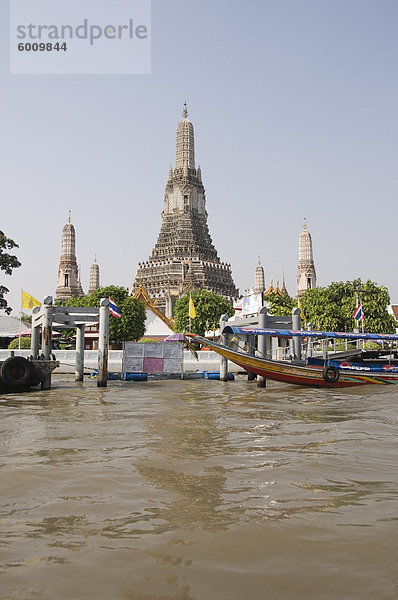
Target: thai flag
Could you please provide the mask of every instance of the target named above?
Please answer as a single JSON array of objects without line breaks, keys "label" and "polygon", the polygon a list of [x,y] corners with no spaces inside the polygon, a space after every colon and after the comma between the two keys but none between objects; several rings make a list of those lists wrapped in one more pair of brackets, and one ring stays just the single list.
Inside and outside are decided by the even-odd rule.
[{"label": "thai flag", "polygon": [[121,315],[120,310],[112,299],[109,296],[109,311],[114,317],[121,318]]},{"label": "thai flag", "polygon": [[353,315],[353,318],[357,320],[358,322],[364,320],[364,313],[362,303],[359,303],[359,304],[355,311]]}]

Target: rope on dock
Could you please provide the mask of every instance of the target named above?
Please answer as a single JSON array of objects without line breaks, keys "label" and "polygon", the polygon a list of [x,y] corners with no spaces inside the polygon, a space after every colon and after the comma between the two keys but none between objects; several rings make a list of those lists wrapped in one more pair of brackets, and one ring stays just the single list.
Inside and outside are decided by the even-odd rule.
[{"label": "rope on dock", "polygon": [[[59,361],[60,366],[61,365],[68,366],[74,368],[75,368],[75,363],[70,363]],[[95,369],[95,368],[89,370],[85,370],[87,369],[85,366],[85,369],[84,374],[88,374],[88,375],[92,373]]]}]

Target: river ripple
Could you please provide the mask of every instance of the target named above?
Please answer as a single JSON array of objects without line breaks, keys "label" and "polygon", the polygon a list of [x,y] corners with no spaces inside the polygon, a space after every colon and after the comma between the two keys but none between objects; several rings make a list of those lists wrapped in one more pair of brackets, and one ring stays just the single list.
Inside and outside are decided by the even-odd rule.
[{"label": "river ripple", "polygon": [[398,477],[397,465],[398,403],[396,387],[372,386],[362,390],[316,390],[271,384],[265,391],[244,380],[224,383],[203,380],[131,382],[110,382],[107,389],[97,389],[94,380],[76,384],[67,376],[54,376],[52,391],[0,396],[0,510],[0,600],[178,600],[383,599],[397,599]]}]

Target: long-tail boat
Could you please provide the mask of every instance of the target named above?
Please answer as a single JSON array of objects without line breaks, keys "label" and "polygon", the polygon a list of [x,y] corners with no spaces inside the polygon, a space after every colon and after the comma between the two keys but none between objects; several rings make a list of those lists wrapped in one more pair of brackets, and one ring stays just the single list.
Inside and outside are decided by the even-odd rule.
[{"label": "long-tail boat", "polygon": [[[271,380],[292,384],[321,387],[349,387],[373,384],[393,384],[398,383],[398,366],[397,353],[391,349],[384,352],[388,357],[378,358],[383,352],[359,350],[348,358],[308,358],[304,360],[274,360],[269,358],[250,355],[194,334],[188,333],[190,338],[211,349],[240,367],[244,370]],[[290,330],[245,328],[228,326],[222,331],[223,335],[229,334],[240,335],[265,335],[270,337],[287,338],[298,337],[302,338],[333,339],[364,340],[378,343],[398,341],[398,335],[388,334],[326,332],[320,331],[298,331]]]}]

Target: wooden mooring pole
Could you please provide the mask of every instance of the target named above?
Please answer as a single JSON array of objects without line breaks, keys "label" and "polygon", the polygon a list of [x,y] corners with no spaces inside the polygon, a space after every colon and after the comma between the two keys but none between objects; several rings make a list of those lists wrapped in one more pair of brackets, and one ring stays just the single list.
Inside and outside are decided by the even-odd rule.
[{"label": "wooden mooring pole", "polygon": [[97,387],[106,387],[108,379],[108,361],[109,339],[109,298],[102,298],[100,303],[99,314],[99,332],[98,355],[98,372]]},{"label": "wooden mooring pole", "polygon": [[76,333],[76,352],[75,375],[75,381],[83,381],[84,375],[84,346],[85,328],[85,324],[81,324],[77,326]]},{"label": "wooden mooring pole", "polygon": [[[265,358],[267,354],[267,336],[263,335],[258,335],[258,349],[261,358]],[[267,329],[267,315],[268,311],[267,307],[263,306],[259,311],[259,315],[258,324],[260,329]],[[266,387],[266,379],[262,376],[257,376],[257,387]]]},{"label": "wooden mooring pole", "polygon": [[[225,357],[220,356],[220,381],[228,381],[228,359],[224,358]],[[220,344],[226,344],[227,339],[222,336],[222,332],[228,320],[228,315],[225,314],[220,317]]]},{"label": "wooden mooring pole", "polygon": [[[292,329],[296,331],[301,330],[301,311],[299,307],[297,307],[292,309]],[[301,359],[302,355],[302,341],[300,337],[293,337],[293,353],[295,359]]]},{"label": "wooden mooring pole", "polygon": [[[313,355],[313,340],[312,338],[308,338],[307,347],[307,355],[308,357],[312,357]],[[313,329],[313,324],[310,322],[308,322],[307,327],[308,331],[312,331]]]},{"label": "wooden mooring pole", "polygon": [[[52,309],[53,299],[50,295],[44,299],[43,305],[42,338],[42,355],[45,360],[50,360],[52,353]],[[51,388],[51,372],[41,381],[41,390],[47,390]]]},{"label": "wooden mooring pole", "polygon": [[31,354],[32,358],[36,360],[39,356],[40,344],[40,325],[35,325],[35,317],[38,312],[40,312],[40,307],[34,307],[32,313],[32,318],[31,341]]},{"label": "wooden mooring pole", "polygon": [[[250,355],[255,356],[256,344],[255,336],[253,334],[249,334],[247,340],[247,353]],[[252,381],[256,379],[257,375],[254,373],[249,371],[247,374],[247,379],[248,381]]]}]

